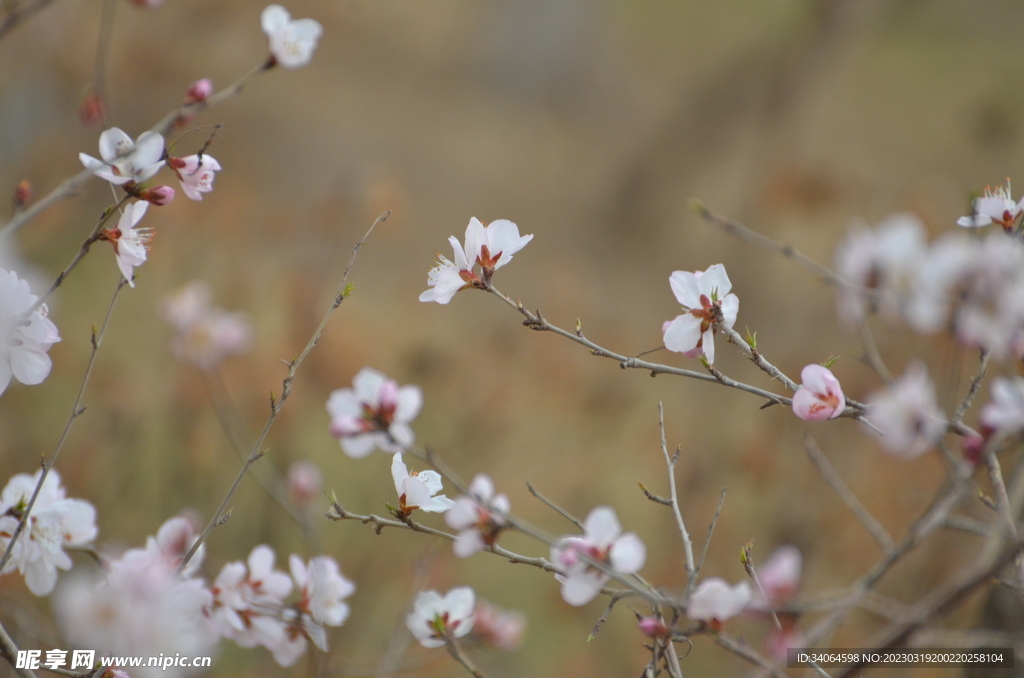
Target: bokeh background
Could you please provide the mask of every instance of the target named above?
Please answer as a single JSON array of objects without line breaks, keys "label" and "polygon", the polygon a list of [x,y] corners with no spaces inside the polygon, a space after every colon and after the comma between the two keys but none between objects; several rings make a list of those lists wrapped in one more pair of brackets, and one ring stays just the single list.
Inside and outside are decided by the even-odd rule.
[{"label": "bokeh background", "polygon": [[[678,314],[668,274],[724,262],[741,302],[737,329],[755,331],[767,357],[789,374],[833,356],[847,395],[863,400],[880,382],[860,360],[860,338],[834,318],[834,292],[798,268],[705,225],[687,207],[692,197],[827,264],[851,220],[877,221],[895,210],[915,210],[935,234],[954,228],[974,189],[1022,176],[1024,63],[1016,37],[1024,27],[1024,7],[1015,2],[831,0],[501,0],[416,3],[391,0],[302,1],[289,3],[293,16],[319,19],[325,34],[309,67],[263,73],[241,95],[195,119],[194,125],[224,125],[209,151],[225,168],[201,204],[182,197],[145,217],[157,234],[134,290],[124,290],[59,469],[70,494],[96,504],[104,550],[139,546],[165,519],[186,509],[207,521],[240,466],[198,370],[173,360],[159,299],[195,278],[209,282],[218,305],[248,313],[255,329],[252,350],[219,371],[248,441],[255,438],[290,359],[303,347],[332,296],[352,246],[384,209],[393,213],[359,254],[352,277],[356,287],[301,370],[255,472],[273,486],[295,460],[312,459],[347,509],[381,513],[393,496],[388,455],[349,460],[327,432],[326,397],[367,364],[423,389],[426,401],[415,432],[465,477],[488,472],[523,517],[557,535],[573,527],[529,495],[526,480],[579,516],[605,503],[649,545],[647,578],[676,591],[686,585],[682,551],[669,509],[645,501],[636,483],[667,494],[665,467],[658,445],[657,402],[664,401],[669,444],[683,448],[678,473],[686,520],[700,544],[723,486],[729,492],[704,573],[740,582],[739,548],[751,538],[762,561],[779,544],[797,544],[806,558],[805,591],[827,591],[850,583],[879,556],[875,544],[817,474],[803,452],[801,437],[810,429],[851,487],[894,534],[901,535],[944,476],[937,454],[908,462],[890,458],[851,420],[809,425],[748,395],[704,383],[627,371],[564,340],[521,328],[519,315],[486,294],[463,291],[446,307],[418,302],[430,265],[472,217],[513,220],[535,239],[496,279],[497,286],[567,329],[580,319],[589,338],[629,355],[659,346],[661,322]],[[483,554],[462,562],[429,537],[319,519],[326,502],[314,508],[312,540],[259,484],[248,479],[234,498],[232,518],[209,538],[205,574],[267,542],[281,555],[330,553],[358,587],[348,624],[331,632],[332,654],[307,666],[341,676],[374,675],[401,630],[415,587],[474,586],[480,596],[530,616],[525,642],[513,652],[470,651],[481,667],[493,676],[637,676],[647,655],[625,604],[591,644],[585,641],[604,604],[567,607],[551,576]],[[83,126],[77,112],[94,79],[102,1],[58,0],[0,40],[0,195],[27,178],[40,196],[80,169],[77,152],[95,153],[100,126]],[[170,0],[157,10],[116,2],[106,65],[107,121],[136,136],[178,104],[189,82],[206,76],[222,87],[267,57],[257,1]],[[118,275],[109,246],[100,242],[49,303],[63,340],[51,349],[54,371],[40,387],[13,385],[0,399],[0,483],[16,472],[33,472],[66,421],[89,354],[90,327],[101,323]],[[23,228],[17,244],[37,290],[65,266],[112,197],[106,184],[97,179]],[[947,407],[960,396],[977,359],[945,341],[878,325],[879,347],[897,373],[913,355],[927,359]],[[963,534],[941,534],[908,558],[878,588],[898,600],[911,601],[942,582],[971,556],[979,541]],[[0,578],[0,617],[26,644],[61,646],[47,601],[34,599],[18,576]],[[241,650],[223,642],[211,676],[286,675],[305,669],[279,670],[264,650]],[[688,675],[737,675],[744,663],[700,637],[683,665]],[[404,675],[458,676],[445,653],[415,646],[397,658]],[[734,378],[782,391],[722,343],[717,367]],[[883,625],[878,617],[858,612],[833,642],[853,647]],[[736,620],[729,629],[757,647],[769,628],[762,620]],[[977,625],[982,598],[975,595],[948,623],[954,629]],[[180,156],[198,150],[211,130],[207,127],[178,141]],[[501,543],[540,556],[548,549],[514,534]],[[654,359],[699,369],[697,362],[661,351]]]}]

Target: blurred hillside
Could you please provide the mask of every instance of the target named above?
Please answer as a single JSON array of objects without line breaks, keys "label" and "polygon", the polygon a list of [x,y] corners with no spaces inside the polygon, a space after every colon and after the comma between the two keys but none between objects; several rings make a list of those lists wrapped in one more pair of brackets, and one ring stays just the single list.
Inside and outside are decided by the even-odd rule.
[{"label": "blurred hillside", "polygon": [[[198,371],[173,360],[157,302],[193,278],[210,282],[218,305],[248,313],[256,329],[252,351],[221,370],[249,442],[255,439],[290,359],[304,346],[334,292],[352,246],[384,209],[393,213],[360,253],[352,277],[356,287],[301,370],[256,471],[272,483],[296,460],[313,459],[348,510],[381,513],[393,493],[386,454],[349,460],[328,433],[324,401],[366,364],[424,389],[425,403],[415,434],[466,477],[486,471],[508,495],[517,514],[557,534],[574,528],[529,495],[526,480],[579,516],[606,503],[649,545],[647,578],[671,589],[685,586],[682,552],[670,510],[645,501],[636,483],[667,494],[656,407],[663,400],[669,444],[683,446],[679,485],[690,530],[701,540],[723,486],[729,492],[704,573],[740,581],[739,547],[753,537],[761,558],[785,542],[803,549],[808,591],[846,586],[875,560],[878,548],[808,463],[800,440],[809,428],[852,488],[892,532],[901,535],[943,476],[937,454],[908,463],[888,457],[850,420],[808,426],[781,408],[760,409],[759,399],[705,383],[625,371],[563,339],[522,329],[519,315],[487,295],[467,290],[444,307],[417,301],[437,251],[449,256],[448,235],[462,236],[469,218],[513,220],[535,239],[494,280],[500,289],[567,329],[579,318],[589,339],[628,355],[656,348],[661,324],[679,312],[667,283],[671,272],[725,263],[741,304],[737,329],[757,331],[760,349],[787,374],[839,354],[834,370],[849,396],[862,399],[880,384],[859,358],[860,338],[835,321],[833,292],[790,263],[741,243],[701,222],[687,207],[691,197],[827,264],[849,222],[913,209],[935,234],[955,227],[974,189],[1024,175],[1020,48],[1012,38],[1024,27],[1024,5],[1006,0],[982,3],[857,0],[615,0],[398,2],[391,0],[289,3],[292,15],[320,20],[325,34],[309,67],[263,73],[239,96],[195,119],[201,130],[177,141],[182,155],[198,151],[216,123],[224,126],[209,150],[225,168],[201,204],[179,197],[146,217],[157,233],[134,289],[123,292],[76,425],[57,465],[70,494],[97,505],[101,546],[138,546],[168,517],[188,508],[208,520],[240,466]],[[646,653],[624,605],[589,647],[585,641],[604,603],[573,610],[563,603],[552,577],[483,554],[461,562],[427,537],[317,519],[315,540],[357,584],[349,622],[331,633],[331,675],[373,675],[414,594],[417,567],[430,588],[472,584],[481,596],[530,615],[526,641],[516,652],[473,654],[494,677],[637,675]],[[100,127],[80,124],[77,111],[93,80],[102,0],[58,0],[0,40],[0,196],[27,178],[40,196],[80,169],[77,153],[95,154]],[[257,2],[170,0],[155,11],[117,2],[108,57],[108,123],[136,136],[179,103],[188,83],[206,76],[222,87],[267,57]],[[33,470],[57,442],[88,360],[90,328],[101,323],[118,277],[108,245],[100,242],[48,304],[63,340],[50,351],[55,369],[40,387],[13,385],[0,399],[0,479]],[[17,243],[41,290],[70,260],[112,196],[98,178],[23,228]],[[209,577],[259,544],[316,556],[293,520],[251,479],[235,495],[231,520],[211,536],[204,570]],[[927,359],[948,405],[962,393],[977,359],[945,343],[878,326],[879,346],[895,372],[916,354]],[[969,556],[970,537],[939,535],[882,582],[882,592],[908,602],[933,587]],[[18,576],[0,578],[0,617],[28,639],[60,644],[46,601],[34,599]],[[223,642],[211,676],[285,675],[263,650],[242,651]],[[736,675],[746,665],[700,638],[685,664],[689,675]],[[414,647],[402,659],[411,676],[458,675],[448,657]],[[781,393],[781,389],[722,343],[717,365],[725,374]],[[878,619],[863,612],[834,641],[849,646],[878,628]],[[741,620],[734,631],[757,645],[767,627]],[[545,556],[547,549],[510,534],[510,547]],[[699,363],[661,351],[652,359],[699,369]],[[978,600],[953,619],[969,626]]]}]

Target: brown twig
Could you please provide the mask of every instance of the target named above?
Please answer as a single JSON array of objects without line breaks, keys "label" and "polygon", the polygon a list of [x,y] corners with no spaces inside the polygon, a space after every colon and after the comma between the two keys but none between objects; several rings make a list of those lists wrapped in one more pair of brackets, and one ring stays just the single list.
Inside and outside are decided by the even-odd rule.
[{"label": "brown twig", "polygon": [[664,410],[663,403],[659,402],[658,408],[659,416],[660,444],[667,467],[670,488],[671,506],[683,543],[686,560],[686,568],[688,579],[693,577],[696,570],[693,552],[693,545],[683,519],[679,505],[675,472],[675,468],[679,454],[678,450],[673,456],[669,454],[667,446],[664,419]]},{"label": "brown twig", "polygon": [[270,413],[245,462],[219,506],[202,532],[185,555],[177,569],[178,574],[182,571],[188,562],[226,513],[230,501],[249,469],[264,453],[262,446],[284,404],[290,395],[294,378],[298,368],[312,349],[316,346],[331,316],[350,293],[348,277],[359,250],[379,223],[387,219],[391,212],[383,212],[374,222],[360,241],[354,246],[333,300],[301,353],[288,363],[288,372],[283,380],[281,394],[278,400],[271,396]]},{"label": "brown twig", "polygon": [[14,642],[8,634],[0,622],[0,655],[8,662],[19,678],[37,678],[36,674],[31,670],[23,668],[15,668],[17,664],[16,661],[19,650]]},{"label": "brown twig", "polygon": [[580,530],[584,530],[584,525],[579,519],[571,514],[535,489],[531,483],[527,480],[526,485],[533,496],[564,517]]},{"label": "brown twig", "polygon": [[874,518],[842,480],[838,473],[810,435],[805,435],[804,440],[805,450],[818,469],[822,476],[878,543],[883,553],[888,553],[893,547],[893,541],[891,537],[881,524]]},{"label": "brown twig", "polygon": [[27,523],[35,503],[49,472],[53,467],[75,421],[86,409],[81,406],[85,390],[90,378],[96,359],[97,354],[112,316],[113,310],[121,290],[127,283],[119,274],[119,281],[112,298],[103,322],[98,333],[94,329],[91,340],[92,351],[71,412],[60,437],[52,453],[42,464],[40,477],[2,556],[0,556],[0,573],[12,555],[14,546]]}]

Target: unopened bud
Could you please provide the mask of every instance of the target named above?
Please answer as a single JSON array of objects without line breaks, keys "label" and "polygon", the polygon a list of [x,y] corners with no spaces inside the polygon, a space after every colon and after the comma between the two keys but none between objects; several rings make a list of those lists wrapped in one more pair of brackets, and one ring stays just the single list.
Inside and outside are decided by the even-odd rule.
[{"label": "unopened bud", "polygon": [[24,208],[27,203],[31,200],[32,194],[32,187],[30,183],[27,179],[23,179],[16,187],[12,197],[12,210],[18,211]]},{"label": "unopened bud", "polygon": [[172,187],[164,185],[158,185],[158,186],[142,191],[139,195],[140,198],[156,206],[162,206],[171,202],[175,196],[175,192]]},{"label": "unopened bud", "polygon": [[671,636],[671,632],[661,619],[654,617],[643,617],[638,620],[638,625],[641,631],[646,635],[652,638],[666,638]]},{"label": "unopened bud", "polygon": [[185,105],[201,103],[205,102],[213,92],[213,85],[211,79],[205,78],[194,82],[187,89],[184,100]]},{"label": "unopened bud", "polygon": [[289,499],[294,505],[304,508],[311,506],[318,498],[322,490],[322,473],[316,465],[308,461],[301,461],[293,464],[288,471],[287,486]]},{"label": "unopened bud", "polygon": [[80,121],[85,125],[91,125],[97,123],[102,123],[105,116],[105,103],[102,97],[96,92],[90,92],[83,100],[78,110]]},{"label": "unopened bud", "polygon": [[154,9],[163,4],[163,0],[132,0],[133,4],[142,7],[150,9]]}]

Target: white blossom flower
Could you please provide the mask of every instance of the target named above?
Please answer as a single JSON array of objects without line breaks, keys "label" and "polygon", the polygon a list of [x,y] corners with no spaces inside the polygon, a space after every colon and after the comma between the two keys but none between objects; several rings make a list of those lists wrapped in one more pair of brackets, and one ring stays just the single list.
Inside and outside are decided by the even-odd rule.
[{"label": "white blossom flower", "polygon": [[[502,219],[493,221],[486,227],[474,216],[470,221],[465,234],[465,248],[454,235],[449,238],[454,254],[454,262],[439,254],[437,264],[428,273],[428,289],[419,296],[420,301],[447,304],[458,291],[471,287],[483,287],[488,284],[495,271],[511,261],[512,256],[532,240],[533,235],[520,236],[517,225],[509,220]],[[478,264],[480,268],[480,275],[473,271]]]},{"label": "white blossom flower", "polygon": [[363,369],[353,378],[353,389],[338,389],[331,394],[327,403],[327,410],[331,417],[330,431],[339,441],[342,448],[349,457],[358,458],[366,457],[376,448],[392,453],[398,452],[412,444],[414,435],[409,424],[418,414],[422,406],[422,394],[419,387],[410,385],[399,387],[397,383],[379,372],[368,367]]},{"label": "white blossom flower", "polygon": [[135,143],[128,135],[118,128],[110,128],[100,135],[99,146],[102,161],[83,153],[78,154],[84,167],[97,176],[115,185],[144,182],[156,174],[163,165],[164,138],[156,132],[143,132]]},{"label": "white blossom flower", "polygon": [[670,277],[670,284],[675,296],[686,312],[663,325],[663,336],[665,347],[673,352],[688,353],[700,348],[709,364],[714,364],[714,336],[716,323],[731,329],[737,317],[739,301],[735,294],[730,294],[731,283],[722,264],[716,264],[703,271],[690,272],[674,271]]},{"label": "white blossom flower", "polygon": [[[70,577],[54,594],[54,607],[65,637],[73,646],[96,649],[98,655],[206,655],[213,649],[218,635],[203,612],[212,602],[212,596],[202,579],[183,578],[177,575],[174,554],[151,545],[144,549],[131,549],[118,558],[109,560],[107,574],[98,582],[86,576]],[[166,672],[161,667],[143,667],[132,669],[134,678],[170,678],[188,673],[188,669],[170,666]],[[176,518],[162,527],[164,533],[176,531]],[[155,541],[163,541],[159,535]]]},{"label": "white blossom flower", "polygon": [[314,19],[292,20],[289,12],[281,6],[275,4],[266,7],[261,14],[261,23],[262,29],[269,39],[271,53],[278,64],[285,68],[293,69],[305,66],[311,59],[322,33],[322,25]]},{"label": "white blossom flower", "polygon": [[982,407],[979,418],[983,425],[993,430],[1008,433],[1024,430],[1024,378],[1016,376],[1011,378],[1003,377],[995,377],[990,388],[992,400]]},{"label": "white blossom flower", "polygon": [[492,481],[486,474],[478,474],[473,480],[469,488],[471,496],[460,496],[454,501],[454,506],[443,515],[448,526],[459,532],[453,544],[453,551],[457,557],[466,558],[487,547],[494,545],[501,530],[505,528],[507,523],[506,517],[511,509],[508,497],[504,494],[495,495],[495,489]]},{"label": "white blossom flower", "polygon": [[564,600],[571,605],[580,606],[590,602],[599,592],[610,577],[607,573],[591,565],[583,556],[604,565],[618,574],[634,574],[642,568],[646,558],[646,550],[643,543],[635,533],[622,534],[621,527],[613,509],[606,507],[597,507],[590,512],[584,522],[585,535],[563,537],[551,548],[551,561],[562,569],[563,574],[558,577],[562,583],[561,593]]},{"label": "white blossom flower", "polygon": [[221,570],[212,587],[213,600],[207,612],[218,632],[243,647],[253,647],[260,645],[272,650],[284,642],[287,630],[285,624],[281,619],[281,612],[292,589],[292,579],[282,572],[274,569],[275,553],[269,546],[261,545],[253,549],[246,564],[238,561],[227,563]]},{"label": "white blossom flower", "polygon": [[98,238],[109,242],[113,245],[117,263],[121,273],[130,286],[134,288],[133,275],[133,268],[141,265],[146,261],[148,248],[147,244],[152,237],[151,228],[135,228],[148,209],[150,203],[143,201],[137,201],[125,205],[124,209],[115,228],[101,231]]},{"label": "white blossom flower", "polygon": [[[186,516],[177,516],[169,519],[162,524],[155,537],[148,537],[145,550],[155,556],[159,556],[165,559],[172,567],[177,568],[199,536],[200,532],[195,524]],[[191,577],[202,563],[205,555],[205,544],[201,544],[182,571],[182,576],[186,578]]]},{"label": "white blossom flower", "polygon": [[849,231],[837,250],[835,262],[836,271],[846,284],[839,286],[838,296],[840,317],[851,325],[863,320],[867,308],[878,310],[887,318],[894,319],[900,318],[912,292],[913,282],[927,254],[927,243],[925,226],[918,216],[910,213],[897,213],[887,217],[871,230],[864,224],[855,224]]},{"label": "white blossom flower", "polygon": [[226,357],[243,353],[250,347],[252,331],[247,315],[239,312],[227,312],[211,304],[209,287],[205,283],[196,281],[185,286],[161,301],[161,311],[166,320],[177,332],[171,343],[172,352],[178,360],[195,365],[203,370],[211,370]]},{"label": "white blossom flower", "polygon": [[[51,470],[44,481],[31,511],[27,524],[19,536],[10,559],[5,567],[5,572],[15,568],[24,575],[29,590],[37,596],[49,595],[57,582],[57,569],[69,570],[73,563],[63,548],[84,545],[92,541],[98,532],[95,523],[96,513],[94,507],[84,500],[66,498],[58,472]],[[0,494],[0,554],[6,549],[19,522],[22,518],[42,473],[41,469],[35,475],[19,474],[12,477]]]},{"label": "white blossom flower", "polygon": [[867,420],[882,433],[881,444],[890,453],[905,458],[915,458],[932,448],[946,428],[946,422],[942,411],[938,406],[934,389],[924,364],[918,361],[910,364],[904,374],[891,389],[876,394],[869,400]]},{"label": "white blossom flower", "polygon": [[693,592],[687,606],[687,614],[692,620],[703,621],[714,627],[720,628],[725,621],[738,614],[749,604],[752,598],[751,588],[745,581],[733,587],[721,578],[709,578],[702,581]]},{"label": "white blossom flower", "polygon": [[521,612],[504,610],[482,600],[477,602],[474,611],[474,622],[472,632],[473,637],[485,644],[500,650],[513,650],[521,644],[526,625],[526,616]]},{"label": "white blossom flower", "polygon": [[342,601],[352,595],[355,590],[354,584],[342,575],[336,561],[328,556],[319,556],[310,560],[307,567],[296,555],[290,557],[290,568],[295,585],[302,598],[297,607],[302,610],[310,613],[316,622],[330,626],[341,626],[348,617],[349,607]]},{"label": "white blossom flower", "polygon": [[801,373],[802,382],[792,399],[792,410],[800,419],[809,420],[815,420],[834,419],[842,414],[845,408],[845,398],[839,382],[829,369],[817,364],[812,364],[804,367]]},{"label": "white blossom flower", "polygon": [[392,476],[399,499],[398,512],[404,515],[409,515],[414,509],[419,509],[425,512],[442,513],[455,506],[455,502],[443,495],[436,495],[443,489],[441,476],[435,471],[428,470],[410,473],[405,465],[400,452],[394,455],[391,468]]},{"label": "white blossom flower", "polygon": [[435,591],[420,592],[414,604],[413,612],[407,616],[407,625],[412,634],[424,647],[437,648],[445,645],[451,640],[464,636],[472,630],[474,622],[473,614],[475,597],[472,587],[458,587],[452,589],[443,597]]},{"label": "white blossom flower", "polygon": [[61,340],[57,328],[47,317],[47,308],[44,303],[23,319],[26,312],[38,301],[38,297],[32,294],[27,282],[19,278],[15,272],[0,268],[0,395],[4,392],[13,378],[26,385],[36,385],[45,380],[53,366],[47,352],[52,345]]},{"label": "white blossom flower", "polygon": [[204,154],[202,155],[193,155],[182,158],[169,157],[167,162],[177,177],[185,194],[194,201],[201,201],[203,198],[202,193],[213,191],[213,182],[215,178],[215,172],[220,171],[221,167],[218,161],[210,155]]},{"label": "white blossom flower", "polygon": [[972,203],[973,211],[972,215],[959,218],[957,222],[961,227],[974,228],[982,227],[996,222],[1006,231],[1012,230],[1016,219],[1024,208],[1024,198],[1019,204],[1012,199],[1012,193],[1009,178],[1005,186],[986,187],[982,197],[974,199]]},{"label": "white blossom flower", "polygon": [[[802,571],[802,554],[796,546],[786,545],[775,550],[769,557],[757,570],[758,580],[767,595],[767,603],[773,608],[786,603],[796,594],[800,587]],[[763,605],[765,600],[757,591],[758,604]]]}]

